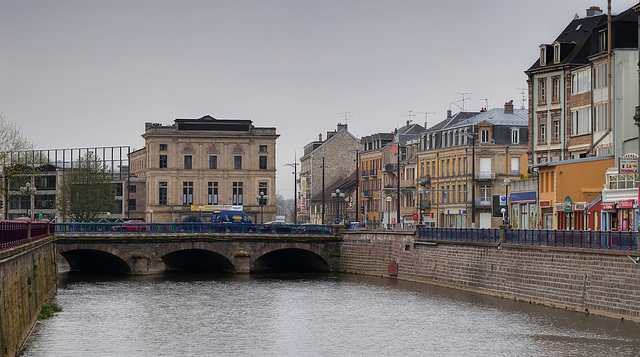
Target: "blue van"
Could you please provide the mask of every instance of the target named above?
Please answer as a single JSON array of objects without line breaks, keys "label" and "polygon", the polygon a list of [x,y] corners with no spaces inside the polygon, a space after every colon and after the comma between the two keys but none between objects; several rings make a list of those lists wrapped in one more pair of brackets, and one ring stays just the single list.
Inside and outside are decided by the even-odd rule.
[{"label": "blue van", "polygon": [[239,210],[213,210],[210,221],[212,231],[221,232],[225,233],[230,232],[243,233],[256,232],[257,227],[243,211]]}]

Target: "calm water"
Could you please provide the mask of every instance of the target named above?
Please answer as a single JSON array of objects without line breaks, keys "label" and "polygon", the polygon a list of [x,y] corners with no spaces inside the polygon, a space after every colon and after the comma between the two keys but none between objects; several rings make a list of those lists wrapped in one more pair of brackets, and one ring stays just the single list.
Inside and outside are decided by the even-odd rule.
[{"label": "calm water", "polygon": [[640,354],[640,324],[564,311],[433,286],[351,275],[184,277],[75,278],[63,275],[56,300],[64,309],[53,318],[39,322],[28,342],[24,356],[278,356],[631,356]]}]

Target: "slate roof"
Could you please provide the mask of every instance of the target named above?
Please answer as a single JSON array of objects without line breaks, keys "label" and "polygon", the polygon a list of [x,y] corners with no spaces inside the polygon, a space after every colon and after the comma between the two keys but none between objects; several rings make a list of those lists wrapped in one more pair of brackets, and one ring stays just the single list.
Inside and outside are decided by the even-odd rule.
[{"label": "slate roof", "polygon": [[446,129],[462,127],[472,125],[476,125],[484,121],[488,122],[496,126],[521,126],[528,127],[528,109],[513,109],[513,113],[505,113],[503,108],[493,108],[483,112],[482,112],[470,118],[449,127]]}]

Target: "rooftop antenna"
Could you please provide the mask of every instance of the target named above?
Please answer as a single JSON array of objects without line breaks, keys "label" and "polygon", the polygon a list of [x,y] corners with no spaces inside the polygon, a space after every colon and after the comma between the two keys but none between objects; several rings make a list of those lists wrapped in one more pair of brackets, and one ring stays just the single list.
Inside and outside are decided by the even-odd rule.
[{"label": "rooftop antenna", "polygon": [[[455,93],[453,94],[458,94],[462,96],[462,99],[458,101],[454,102],[451,102],[462,109],[462,111],[465,111],[464,106],[464,102],[471,99],[471,97],[470,95],[474,93],[466,93],[462,92],[464,93]],[[461,107],[456,104],[458,102],[462,102],[462,106]]]},{"label": "rooftop antenna", "polygon": [[348,129],[348,121],[353,113],[354,112],[341,112],[337,114],[340,114],[344,116],[345,124],[347,127]]},{"label": "rooftop antenna", "polygon": [[479,99],[485,102],[485,104],[484,108],[488,110],[488,98],[484,97],[486,98],[483,98]]},{"label": "rooftop antenna", "polygon": [[522,96],[522,100],[521,109],[525,109],[525,104],[526,98],[527,88],[517,88],[515,89],[520,90]]},{"label": "rooftop antenna", "polygon": [[409,119],[407,121],[407,125],[414,120],[412,118],[416,116],[417,115],[413,114],[413,111],[412,110],[408,110],[408,114],[406,115],[401,116],[404,117],[409,117]]},{"label": "rooftop antenna", "polygon": [[431,114],[437,114],[434,112],[417,112],[417,114],[424,114],[425,116],[424,128],[427,129],[428,115]]}]

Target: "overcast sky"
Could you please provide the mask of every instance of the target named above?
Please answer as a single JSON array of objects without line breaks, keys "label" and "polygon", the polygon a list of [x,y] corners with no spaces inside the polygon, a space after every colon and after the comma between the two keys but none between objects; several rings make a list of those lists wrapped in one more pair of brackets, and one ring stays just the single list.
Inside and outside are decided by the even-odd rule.
[{"label": "overcast sky", "polygon": [[[277,190],[288,198],[293,196],[292,168],[284,166],[300,157],[305,144],[333,129],[348,116],[349,132],[359,137],[400,127],[410,118],[424,126],[426,112],[436,112],[427,116],[429,126],[445,118],[446,111],[477,110],[481,107],[499,107],[511,99],[518,109],[522,104],[522,88],[526,88],[525,70],[538,58],[539,44],[552,42],[576,14],[584,17],[586,8],[595,5],[606,11],[607,1],[559,0],[515,1],[511,0],[407,1],[358,0],[152,1],[37,1],[1,0],[0,5],[0,111],[7,120],[17,123],[25,136],[41,149],[125,145],[141,148],[145,121],[171,125],[174,119],[203,117],[251,119],[256,126],[277,127]],[[635,0],[612,0],[612,11],[617,14],[639,2]],[[408,117],[410,109],[416,116]]]}]

